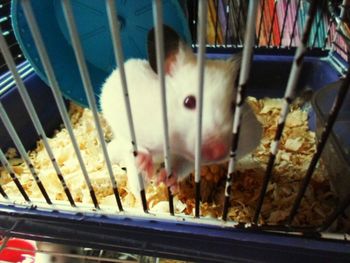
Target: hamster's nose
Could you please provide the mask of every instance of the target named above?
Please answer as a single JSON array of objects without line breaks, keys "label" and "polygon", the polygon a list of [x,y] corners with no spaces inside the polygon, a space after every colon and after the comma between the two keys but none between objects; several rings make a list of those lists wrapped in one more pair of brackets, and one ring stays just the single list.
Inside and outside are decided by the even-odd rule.
[{"label": "hamster's nose", "polygon": [[203,161],[217,161],[227,157],[227,156],[229,152],[229,143],[227,142],[222,141],[218,140],[211,140],[213,141],[204,142],[204,144],[202,147],[202,153]]}]

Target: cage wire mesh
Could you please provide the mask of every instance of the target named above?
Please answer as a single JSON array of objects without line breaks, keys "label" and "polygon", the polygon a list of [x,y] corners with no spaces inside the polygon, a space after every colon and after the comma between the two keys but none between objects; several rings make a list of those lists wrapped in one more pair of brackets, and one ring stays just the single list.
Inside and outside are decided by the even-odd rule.
[{"label": "cage wire mesh", "polygon": [[[198,216],[204,225],[251,228],[262,230],[309,233],[316,234],[318,238],[332,238],[344,240],[349,230],[349,215],[350,191],[338,189],[327,166],[330,158],[322,155],[337,138],[333,128],[343,103],[348,114],[346,98],[350,77],[347,70],[349,33],[348,26],[350,17],[347,1],[264,0],[256,1],[227,0],[199,1],[181,1],[182,9],[187,16],[192,38],[192,48],[196,50],[199,61],[198,74],[197,122],[191,125],[197,128],[196,157],[191,175],[184,181],[180,182],[179,192],[173,193],[166,184],[146,184],[139,173],[139,198],[127,188],[127,176],[124,167],[114,164],[108,155],[107,144],[112,136],[109,126],[99,113],[83,51],[70,1],[61,1],[65,19],[90,108],[84,109],[72,102],[67,108],[52,66],[31,5],[31,1],[20,1],[36,45],[63,123],[51,136],[47,136],[36,110],[25,87],[26,83],[16,67],[19,61],[4,37],[7,29],[1,23],[0,45],[3,57],[15,83],[39,138],[36,148],[28,151],[17,132],[1,97],[0,116],[6,129],[17,150],[2,147],[0,154],[1,163],[0,192],[4,209],[9,206],[32,207],[34,216],[37,207],[53,213],[58,210],[66,218],[72,213],[142,218],[148,220],[169,220],[173,222],[181,221],[196,225]],[[242,51],[242,63],[237,82],[237,95],[232,129],[233,135],[229,162],[201,166],[201,114],[206,52],[213,57],[228,58],[227,54]],[[326,117],[310,131],[312,110],[309,82],[298,79],[308,77],[303,61],[308,65],[322,61],[332,68],[332,78],[341,79],[333,85],[337,93]],[[169,179],[173,172],[171,150],[169,145],[166,92],[163,64],[165,54],[161,43],[168,41],[162,30],[162,1],[152,1],[157,49],[157,64],[161,79],[160,83],[164,145],[164,168]],[[283,60],[272,58],[287,55],[291,57],[283,75],[283,86],[279,86],[279,98],[264,96],[254,96],[256,62],[255,57],[260,55],[278,66]],[[139,151],[128,93],[128,84],[125,77],[123,50],[120,39],[120,29],[118,25],[118,5],[113,1],[106,1],[106,5],[115,58],[119,67],[131,138],[130,144],[136,157]],[[240,130],[244,100],[248,103],[263,126],[263,135],[260,145],[247,159],[237,160],[236,153],[240,136],[244,130]],[[85,251],[85,260],[95,260],[105,252]],[[342,184],[346,186],[349,178],[343,175]],[[316,68],[316,76],[324,73],[321,68]],[[23,210],[18,210],[16,215],[20,216]],[[339,165],[348,165],[348,160]],[[108,254],[109,259],[116,257]]]},{"label": "cage wire mesh", "polygon": [[[256,47],[283,48],[289,49],[300,45],[302,33],[306,20],[306,14],[310,6],[310,1],[304,0],[299,0],[295,1],[285,0],[274,1],[260,0],[258,6],[258,10],[256,22]],[[226,1],[209,1],[208,21],[207,30],[207,44],[216,47],[238,47],[243,45],[246,24],[248,1],[232,1],[228,0]],[[344,39],[336,37],[337,24],[335,17],[339,18],[341,1],[333,2],[324,0],[320,2],[314,20],[312,29],[308,41],[308,48],[328,49],[335,48],[340,55],[347,59],[347,46]],[[197,5],[197,1],[188,3],[189,17],[192,35],[196,37]]]}]

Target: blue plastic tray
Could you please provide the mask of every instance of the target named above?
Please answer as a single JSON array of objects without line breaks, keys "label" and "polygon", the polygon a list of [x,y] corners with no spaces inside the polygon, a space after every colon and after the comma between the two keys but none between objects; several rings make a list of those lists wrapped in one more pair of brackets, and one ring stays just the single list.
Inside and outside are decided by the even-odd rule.
[{"label": "blue plastic tray", "polygon": [[[51,90],[36,74],[32,73],[24,79],[24,83],[43,127],[47,136],[52,136],[55,129],[59,128],[62,121]],[[26,150],[32,150],[36,145],[36,143],[39,138],[19,93],[14,84],[14,86],[0,95],[0,100],[8,115],[12,123]],[[0,119],[0,148],[5,152],[10,147],[15,147],[13,142],[4,125]],[[19,68],[29,63],[25,62]]]},{"label": "blue plastic tray", "polygon": [[[72,47],[60,0],[37,0],[31,1],[33,10],[35,15],[61,90],[65,96],[83,106],[88,106],[82,83]],[[77,27],[96,97],[100,92],[101,85],[105,79],[116,66],[104,1],[98,0],[72,0],[71,2]],[[147,32],[153,27],[152,0],[127,1],[117,0],[118,16],[121,23],[121,37],[125,59],[132,58],[147,58]],[[19,0],[13,0],[11,11],[14,33],[25,56],[33,66],[37,74],[48,84],[48,81],[41,63],[32,37]],[[163,22],[171,27],[190,44],[191,38],[187,19],[178,0],[164,0],[163,5]]]}]

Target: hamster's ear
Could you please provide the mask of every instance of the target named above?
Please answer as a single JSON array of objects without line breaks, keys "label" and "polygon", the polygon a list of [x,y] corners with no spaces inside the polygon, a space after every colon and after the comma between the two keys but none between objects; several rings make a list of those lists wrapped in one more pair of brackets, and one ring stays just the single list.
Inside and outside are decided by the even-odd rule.
[{"label": "hamster's ear", "polygon": [[[163,25],[164,47],[164,58],[165,74],[171,74],[179,52],[179,49],[183,46],[183,42],[177,33],[171,28],[169,26]],[[154,72],[157,73],[157,58],[156,45],[155,32],[155,28],[152,28],[148,34],[148,57],[149,63]]]},{"label": "hamster's ear", "polygon": [[[232,55],[231,57],[226,60],[228,74],[230,74],[233,78],[234,85],[235,89],[234,89],[236,93],[236,88],[238,87],[239,83],[240,72],[241,66],[242,54],[240,51],[240,53]],[[234,93],[234,97],[236,96]]]},{"label": "hamster's ear", "polygon": [[227,59],[228,67],[229,71],[233,73],[239,73],[241,65],[242,58],[242,54],[240,51],[240,53],[232,55],[231,57]]}]

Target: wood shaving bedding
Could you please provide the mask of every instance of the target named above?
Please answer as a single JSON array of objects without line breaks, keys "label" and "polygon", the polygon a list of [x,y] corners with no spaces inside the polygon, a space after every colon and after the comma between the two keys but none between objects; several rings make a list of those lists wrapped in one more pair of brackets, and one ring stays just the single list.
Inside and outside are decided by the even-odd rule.
[{"label": "wood shaving bedding", "polygon": [[[305,174],[315,149],[315,133],[308,129],[307,113],[294,106],[288,116],[277,156],[272,179],[269,183],[259,222],[265,224],[276,224],[281,223],[287,218],[299,188],[302,179]],[[270,144],[275,134],[277,122],[282,104],[282,100],[268,98],[259,100],[250,97],[246,100],[252,107],[264,129],[263,138],[260,145],[255,151],[238,162],[238,169],[233,179],[232,193],[228,217],[233,220],[247,223],[251,222],[259,195],[269,155]],[[71,104],[69,112],[75,135],[94,189],[100,204],[115,206],[115,199],[106,167],[94,127],[93,119],[90,110]],[[324,166],[320,162],[313,176],[294,221],[294,225],[320,225],[335,205],[335,199],[330,187]],[[49,141],[65,179],[76,203],[91,204],[91,198],[78,161],[65,128],[60,128]],[[216,218],[221,216],[224,197],[224,188],[227,169],[227,164],[216,164],[202,167],[201,194],[202,198],[201,209],[202,216]],[[67,200],[64,192],[41,141],[37,141],[37,148],[30,152],[29,155],[49,195],[53,200],[60,201]],[[27,167],[21,159],[16,157],[15,149],[9,149],[7,155],[12,166],[21,183],[30,197],[42,199],[42,196]],[[193,174],[186,180],[180,183],[180,191],[174,198],[175,213],[193,215],[195,202]],[[156,212],[167,212],[169,208],[167,197],[167,188],[163,184],[156,186],[151,182],[146,188],[146,194],[150,210]],[[119,165],[113,164],[112,166],[124,207],[139,208],[140,204],[127,187],[127,173]],[[8,195],[13,199],[23,199],[15,185],[3,167],[0,167],[0,182]],[[105,121],[101,118],[105,137],[107,141],[111,138],[111,131]]]}]

